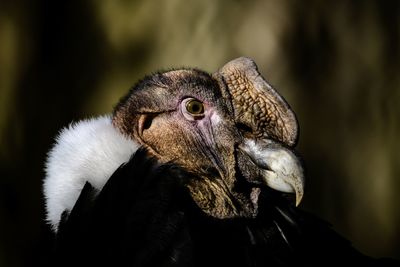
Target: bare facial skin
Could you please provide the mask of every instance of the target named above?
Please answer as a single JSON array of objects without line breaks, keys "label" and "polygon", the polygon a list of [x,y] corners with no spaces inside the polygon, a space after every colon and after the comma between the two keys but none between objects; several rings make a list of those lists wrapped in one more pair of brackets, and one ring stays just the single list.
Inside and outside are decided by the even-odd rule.
[{"label": "bare facial skin", "polygon": [[[296,193],[297,205],[302,198],[304,181],[302,167],[295,155],[291,150],[296,143],[298,125],[294,114],[283,99],[260,75],[254,62],[247,58],[240,58],[226,64],[222,69],[212,75],[197,70],[177,70],[156,74],[146,78],[130,91],[115,109],[112,123],[125,135],[137,141],[156,157],[165,162],[173,162],[191,171],[195,177],[187,185],[193,199],[204,212],[216,218],[251,217],[257,215],[257,201],[260,183],[281,191]],[[244,181],[247,186],[237,186]]]}]

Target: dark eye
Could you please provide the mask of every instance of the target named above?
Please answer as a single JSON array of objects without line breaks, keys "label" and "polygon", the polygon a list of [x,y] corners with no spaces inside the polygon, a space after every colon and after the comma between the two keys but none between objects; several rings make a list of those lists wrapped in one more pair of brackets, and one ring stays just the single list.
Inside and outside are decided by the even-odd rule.
[{"label": "dark eye", "polygon": [[191,114],[195,116],[198,115],[202,115],[204,112],[204,107],[203,103],[195,99],[188,100],[185,106],[186,110]]}]

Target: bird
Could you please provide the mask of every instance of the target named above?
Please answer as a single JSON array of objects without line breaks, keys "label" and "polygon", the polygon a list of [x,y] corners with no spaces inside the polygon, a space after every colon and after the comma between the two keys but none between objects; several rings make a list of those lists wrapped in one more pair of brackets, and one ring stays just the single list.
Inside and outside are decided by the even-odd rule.
[{"label": "bird", "polygon": [[334,266],[340,264],[356,264],[364,266],[398,266],[392,259],[376,259],[363,254],[353,247],[349,241],[334,231],[329,223],[298,207],[304,195],[305,178],[303,163],[295,149],[298,139],[299,126],[296,116],[287,102],[263,77],[253,59],[241,57],[229,62],[212,74],[194,68],[174,69],[152,74],[137,82],[119,102],[111,114],[73,123],[61,131],[48,155],[43,186],[47,220],[56,237],[54,248],[54,265],[63,266],[231,266]]}]

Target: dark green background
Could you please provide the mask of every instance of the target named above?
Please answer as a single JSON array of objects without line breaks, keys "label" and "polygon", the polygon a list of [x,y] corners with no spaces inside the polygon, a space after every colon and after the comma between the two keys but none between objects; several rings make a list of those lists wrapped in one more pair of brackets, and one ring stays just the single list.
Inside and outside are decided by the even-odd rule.
[{"label": "dark green background", "polygon": [[85,1],[5,1],[0,3],[0,266],[26,266],[41,258],[51,246],[51,235],[44,222],[43,199],[41,188],[45,155],[59,129],[74,120],[109,112],[118,100],[137,79],[150,72],[171,67],[190,66],[213,72],[229,60],[242,55],[251,57],[257,62],[262,73],[288,101],[298,115],[301,131],[298,149],[304,160],[307,171],[307,189],[302,207],[331,222],[335,229],[352,241],[357,248],[370,255],[400,258],[400,110],[400,1],[216,1],[212,0],[130,1],[125,0]]}]

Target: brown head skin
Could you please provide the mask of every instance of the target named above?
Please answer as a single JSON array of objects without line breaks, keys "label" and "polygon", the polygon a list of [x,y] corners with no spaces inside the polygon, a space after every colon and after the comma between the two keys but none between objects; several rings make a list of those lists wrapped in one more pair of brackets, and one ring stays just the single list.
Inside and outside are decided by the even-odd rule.
[{"label": "brown head skin", "polygon": [[[219,71],[211,75],[195,69],[175,70],[152,75],[139,82],[118,105],[114,111],[113,124],[124,134],[140,143],[152,154],[163,162],[173,162],[192,172],[196,178],[191,179],[187,185],[193,199],[204,212],[216,218],[251,217],[257,215],[257,198],[260,191],[258,187],[262,182],[274,188],[275,181],[288,185],[285,191],[297,191],[295,184],[300,187],[302,196],[302,171],[299,178],[293,177],[299,174],[289,168],[289,173],[292,178],[283,179],[279,169],[280,154],[296,162],[288,148],[296,144],[297,134],[297,124],[294,114],[286,103],[265,81],[259,74],[253,61],[246,58],[240,58],[227,64]],[[288,171],[284,169],[285,176]]]}]

